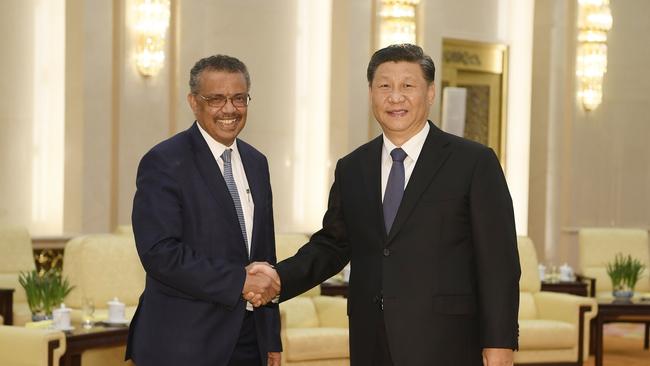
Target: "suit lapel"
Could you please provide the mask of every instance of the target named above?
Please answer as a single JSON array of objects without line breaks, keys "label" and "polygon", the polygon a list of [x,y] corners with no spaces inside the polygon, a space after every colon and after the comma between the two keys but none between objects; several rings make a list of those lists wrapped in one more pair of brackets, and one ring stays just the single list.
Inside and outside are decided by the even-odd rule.
[{"label": "suit lapel", "polygon": [[424,144],[408,183],[394,222],[388,235],[388,245],[399,231],[417,204],[419,199],[449,155],[451,151],[447,148],[449,143],[442,132],[436,126],[429,122],[430,130]]},{"label": "suit lapel", "polygon": [[[262,226],[261,220],[266,209],[263,194],[262,177],[260,176],[261,170],[247,146],[243,143],[238,143],[238,148],[242,161],[246,177],[255,207],[254,209],[253,226],[250,247],[251,252],[250,259],[254,258],[253,254],[256,250],[257,245],[255,245],[259,236],[259,231]],[[248,199],[246,196],[240,199]]]},{"label": "suit lapel", "polygon": [[[231,228],[236,234],[241,232],[233,200],[229,192],[222,174],[216,161],[206,142],[198,128],[196,122],[188,131],[191,137],[194,158],[199,172],[210,193],[213,197],[228,219],[227,221],[231,223]],[[240,248],[245,248],[242,237],[242,242]],[[241,234],[237,235],[241,238]]]},{"label": "suit lapel", "polygon": [[385,240],[387,236],[384,227],[381,187],[381,158],[383,143],[382,135],[381,135],[366,145],[362,163],[362,173],[366,189],[367,197],[370,203],[369,210],[373,215],[370,220],[375,223],[371,226],[380,228],[381,236]]}]

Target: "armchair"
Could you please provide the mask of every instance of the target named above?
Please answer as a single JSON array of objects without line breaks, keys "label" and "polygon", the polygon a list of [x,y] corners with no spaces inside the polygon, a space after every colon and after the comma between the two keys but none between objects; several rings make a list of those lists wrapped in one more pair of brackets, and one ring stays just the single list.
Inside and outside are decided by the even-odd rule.
[{"label": "armchair", "polygon": [[[338,366],[349,365],[349,340],[347,309],[347,299],[320,295],[320,287],[317,286],[302,295],[280,304],[281,322],[281,335],[283,346],[283,365],[308,366]],[[276,239],[276,249],[278,260],[284,259],[294,254],[309,239],[306,235],[296,234],[277,234]]]},{"label": "armchair", "polygon": [[[66,299],[66,305],[72,309],[71,315],[73,322],[78,323],[82,320],[83,298],[92,299],[96,307],[95,320],[104,320],[108,318],[107,302],[116,297],[126,305],[126,316],[128,320],[132,318],[137,307],[139,297],[144,289],[145,273],[138,257],[133,236],[109,234],[95,234],[75,238],[67,243],[64,250],[63,273],[75,287]],[[82,364],[95,365],[124,365],[125,346],[85,351],[82,355]]]},{"label": "armchair", "polygon": [[0,326],[0,365],[7,365],[36,366],[59,366],[59,360],[66,350],[66,338],[63,332],[47,330],[27,328],[15,326]]},{"label": "armchair", "polygon": [[[0,271],[0,289],[5,289],[8,291],[0,291],[0,313],[3,309],[7,309],[7,314],[0,314],[4,319],[4,325],[23,325],[31,320],[31,312],[28,305],[25,292],[18,282],[19,275],[21,271],[29,272],[36,269],[33,253],[31,239],[27,229],[22,227],[10,226],[1,226],[0,231]],[[9,300],[12,296],[13,289],[13,300]]]},{"label": "armchair", "polygon": [[532,365],[582,365],[582,361],[588,357],[589,327],[589,321],[597,315],[597,303],[594,299],[566,294],[540,291],[541,285],[537,268],[538,262],[535,248],[531,239],[527,237],[518,237],[518,245],[521,268],[519,322],[519,351],[515,353],[515,363],[519,365],[523,364]]}]

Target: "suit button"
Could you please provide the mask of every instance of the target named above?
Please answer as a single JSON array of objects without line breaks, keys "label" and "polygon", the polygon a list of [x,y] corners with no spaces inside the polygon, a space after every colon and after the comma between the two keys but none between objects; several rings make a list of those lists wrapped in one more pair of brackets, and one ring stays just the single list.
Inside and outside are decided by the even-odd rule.
[{"label": "suit button", "polygon": [[386,247],[383,251],[383,255],[386,257],[388,257],[390,254],[390,250],[387,248]]}]

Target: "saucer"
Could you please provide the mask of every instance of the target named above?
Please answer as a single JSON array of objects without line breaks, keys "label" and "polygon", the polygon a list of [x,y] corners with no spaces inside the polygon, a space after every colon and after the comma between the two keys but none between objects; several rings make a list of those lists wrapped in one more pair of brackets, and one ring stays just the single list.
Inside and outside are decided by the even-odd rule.
[{"label": "saucer", "polygon": [[111,320],[107,319],[102,322],[108,325],[126,325],[130,322],[126,319],[118,320]]}]

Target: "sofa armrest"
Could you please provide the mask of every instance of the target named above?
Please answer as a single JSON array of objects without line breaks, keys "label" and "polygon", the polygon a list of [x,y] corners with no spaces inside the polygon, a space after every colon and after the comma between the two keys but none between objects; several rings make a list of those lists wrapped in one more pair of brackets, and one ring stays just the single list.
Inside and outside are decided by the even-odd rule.
[{"label": "sofa armrest", "polygon": [[538,314],[538,318],[562,321],[573,324],[578,331],[578,359],[579,363],[589,356],[589,346],[590,324],[591,319],[596,317],[598,310],[598,306],[597,301],[593,298],[561,293],[549,292],[539,292],[534,295]]},{"label": "sofa armrest", "polygon": [[0,326],[0,364],[5,365],[14,365],[18,364],[28,366],[51,365],[59,365],[59,360],[66,350],[66,338],[63,332],[57,331],[38,329],[9,326]]},{"label": "sofa armrest", "polygon": [[567,322],[577,325],[579,321],[578,316],[581,305],[591,306],[591,310],[585,313],[585,321],[589,321],[596,316],[598,307],[596,299],[568,294],[542,291],[534,295],[538,318],[543,319],[549,319]]},{"label": "sofa armrest", "polygon": [[318,315],[320,327],[343,328],[348,328],[347,303],[347,299],[339,297],[325,296],[317,296],[312,298]]}]

